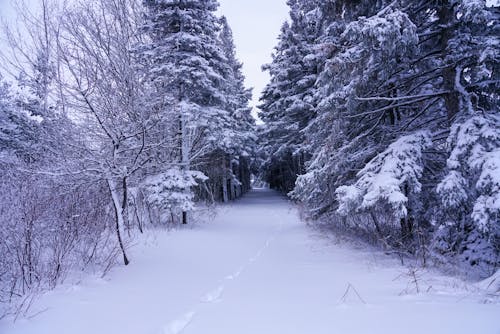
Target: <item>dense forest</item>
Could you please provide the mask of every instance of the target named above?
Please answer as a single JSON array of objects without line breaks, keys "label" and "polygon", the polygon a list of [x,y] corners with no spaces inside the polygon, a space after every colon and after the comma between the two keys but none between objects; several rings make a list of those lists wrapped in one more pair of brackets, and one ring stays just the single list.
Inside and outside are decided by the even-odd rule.
[{"label": "dense forest", "polygon": [[255,148],[254,122],[249,105],[251,93],[244,85],[241,64],[236,58],[231,30],[225,18],[216,16],[217,1],[157,1],[121,0],[76,1],[66,6],[56,1],[42,0],[40,13],[20,8],[19,28],[6,28],[4,32],[9,46],[2,53],[5,73],[16,80],[3,79],[0,88],[0,250],[0,303],[9,302],[31,291],[57,285],[69,270],[91,268],[107,271],[118,255],[126,265],[130,261],[126,253],[127,246],[136,234],[150,228],[187,223],[196,202],[226,202],[239,197],[250,189],[250,170]]},{"label": "dense forest", "polygon": [[466,264],[466,270],[481,276],[491,275],[498,267],[500,250],[500,121],[499,106],[500,64],[499,39],[500,33],[499,8],[489,6],[482,0],[442,0],[400,1],[289,0],[290,20],[283,25],[272,63],[263,67],[273,77],[263,93],[260,116],[266,125],[260,129],[262,173],[271,186],[288,194],[303,205],[307,217],[373,242],[386,249],[419,258],[424,264],[430,259],[442,264],[449,263]]}]

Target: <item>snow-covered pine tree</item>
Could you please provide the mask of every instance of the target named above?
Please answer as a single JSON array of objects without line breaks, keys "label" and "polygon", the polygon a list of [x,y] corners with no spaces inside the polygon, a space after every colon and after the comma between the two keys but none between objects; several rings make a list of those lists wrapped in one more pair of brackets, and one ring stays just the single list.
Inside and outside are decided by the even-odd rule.
[{"label": "snow-covered pine tree", "polygon": [[313,95],[314,91],[313,87],[317,78],[318,66],[314,45],[321,31],[322,15],[314,1],[294,1],[287,1],[290,8],[290,21],[283,25],[272,63],[266,65],[262,68],[270,73],[271,81],[262,93],[259,117],[266,123],[262,130],[260,141],[264,151],[265,161],[262,167],[265,179],[270,183],[271,187],[287,192],[293,189],[297,175],[304,173],[305,162],[309,159],[309,153],[305,146],[304,130],[314,116],[315,101]]},{"label": "snow-covered pine tree", "polygon": [[451,126],[446,147],[449,153],[445,176],[437,187],[437,194],[442,204],[439,209],[441,213],[439,224],[440,228],[437,238],[440,252],[455,253],[470,264],[480,268],[485,273],[490,273],[491,268],[497,266],[500,258],[500,110],[499,98],[500,66],[500,17],[499,8],[487,7],[484,0],[446,2],[441,13],[441,22],[447,22],[443,42],[443,76],[445,88],[450,92],[445,100],[448,114],[448,122]]},{"label": "snow-covered pine tree", "polygon": [[19,100],[19,94],[13,94],[11,86],[0,77],[0,165],[3,172],[8,171],[7,165],[17,165],[21,161],[27,162],[31,161],[33,152],[31,146],[35,144],[37,137],[37,130],[36,132],[37,123],[36,119],[17,106],[15,100]]},{"label": "snow-covered pine tree", "polygon": [[148,198],[148,202],[154,205],[161,210],[174,214],[181,212],[188,212],[194,210],[194,195],[191,188],[208,179],[202,172],[193,172],[187,173],[179,169],[174,167],[161,174],[158,174],[147,177],[143,184]]},{"label": "snow-covered pine tree", "polygon": [[22,35],[18,31],[7,26],[2,27],[7,38],[4,47],[0,52],[2,63],[0,67],[16,78],[11,90],[13,101],[17,109],[30,119],[31,128],[27,123],[24,132],[30,132],[31,140],[25,142],[24,158],[25,162],[38,162],[48,159],[52,152],[49,148],[59,141],[58,132],[53,129],[58,122],[64,122],[62,115],[56,111],[56,99],[53,94],[54,90],[56,73],[54,65],[57,61],[55,51],[55,35],[52,26],[54,19],[50,17],[50,12],[56,9],[57,5],[53,1],[47,0],[41,0],[39,3],[38,14],[27,12],[20,13],[19,21],[22,28],[26,33]]},{"label": "snow-covered pine tree", "polygon": [[[367,163],[362,170],[357,173],[357,180],[353,185],[337,187],[336,191],[339,205],[337,212],[344,216],[348,216],[354,213],[369,213],[378,237],[383,241],[385,237],[380,225],[376,210],[381,210],[384,215],[388,212],[390,217],[396,218],[393,224],[401,227],[401,240],[405,241],[412,237],[414,214],[411,212],[419,202],[422,189],[421,180],[424,168],[423,157],[425,150],[432,146],[430,133],[422,131],[413,134],[400,137],[383,152]],[[392,224],[387,221],[383,224]]]},{"label": "snow-covered pine tree", "polygon": [[[219,144],[225,142],[223,129],[230,120],[229,112],[225,109],[226,99],[225,88],[227,84],[225,78],[229,76],[231,69],[218,41],[218,19],[214,13],[218,6],[217,0],[144,0],[146,21],[142,31],[149,36],[148,42],[138,48],[143,62],[148,68],[148,77],[156,89],[155,106],[171,117],[173,126],[177,127],[177,163],[185,173],[189,173],[211,153],[218,149]],[[183,222],[187,223],[187,212],[183,212]]]},{"label": "snow-covered pine tree", "polygon": [[230,116],[230,121],[224,127],[224,139],[225,147],[221,147],[224,163],[222,164],[223,184],[223,200],[233,199],[250,189],[250,159],[254,154],[256,143],[254,132],[255,121],[251,114],[251,108],[249,105],[252,95],[251,90],[245,87],[245,79],[242,72],[242,63],[237,59],[236,54],[232,31],[226,18],[222,17],[220,20],[220,30],[219,37],[222,50],[231,69],[226,80],[226,107]]},{"label": "snow-covered pine tree", "polygon": [[392,101],[379,101],[375,99],[365,102],[358,100],[359,96],[370,96],[373,92],[391,85],[392,73],[403,70],[406,60],[412,54],[417,40],[415,27],[406,14],[391,5],[386,7],[383,1],[377,2],[377,6],[364,2],[353,7],[339,0],[338,6],[332,6],[327,16],[333,21],[326,29],[320,44],[326,59],[323,70],[316,85],[318,102],[317,116],[307,129],[307,139],[315,149],[313,157],[308,167],[308,172],[299,178],[293,196],[308,204],[313,215],[319,215],[335,210],[337,203],[334,190],[339,186],[352,182],[357,172],[380,151],[394,140],[399,129],[398,106],[391,107]]}]

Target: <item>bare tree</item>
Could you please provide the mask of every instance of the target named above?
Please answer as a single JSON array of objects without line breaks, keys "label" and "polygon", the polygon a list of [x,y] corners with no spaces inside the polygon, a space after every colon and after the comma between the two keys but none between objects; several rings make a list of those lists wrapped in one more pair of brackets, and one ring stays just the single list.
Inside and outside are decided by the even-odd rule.
[{"label": "bare tree", "polygon": [[115,214],[115,231],[123,256],[124,264],[129,263],[126,253],[121,230],[129,226],[128,211],[130,179],[139,172],[152,165],[158,151],[165,148],[166,143],[158,135],[163,115],[156,110],[143,107],[145,88],[142,81],[141,73],[135,65],[132,47],[139,42],[137,2],[133,0],[103,0],[95,3],[80,1],[64,13],[57,41],[58,51],[65,76],[64,95],[76,124],[78,140],[74,142],[70,152],[72,163],[61,167],[70,173],[81,173],[106,182]]}]

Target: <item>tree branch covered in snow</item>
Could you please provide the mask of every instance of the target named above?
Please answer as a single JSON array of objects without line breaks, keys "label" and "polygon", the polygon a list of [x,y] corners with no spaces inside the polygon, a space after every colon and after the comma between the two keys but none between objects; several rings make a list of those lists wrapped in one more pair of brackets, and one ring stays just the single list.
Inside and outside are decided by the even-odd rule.
[{"label": "tree branch covered in snow", "polygon": [[408,214],[408,196],[420,193],[422,189],[420,181],[423,171],[423,163],[422,159],[423,151],[432,146],[432,142],[428,133],[422,132],[401,137],[373,159],[357,174],[358,180],[352,186],[342,186],[336,189],[339,205],[338,212],[344,216],[354,211],[368,210],[381,202],[385,202],[389,204],[396,218],[405,218]]}]

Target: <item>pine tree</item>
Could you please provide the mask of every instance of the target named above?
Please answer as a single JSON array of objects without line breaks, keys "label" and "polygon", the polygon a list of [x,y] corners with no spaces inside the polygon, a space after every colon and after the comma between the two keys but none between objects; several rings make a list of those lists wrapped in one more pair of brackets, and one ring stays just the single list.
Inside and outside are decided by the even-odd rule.
[{"label": "pine tree", "polygon": [[30,147],[36,140],[35,134],[36,122],[34,119],[29,119],[29,115],[22,112],[22,109],[16,106],[14,97],[10,85],[3,81],[3,79],[0,75],[0,160],[0,164],[14,164],[20,160],[23,161],[30,160],[31,152]]},{"label": "pine tree", "polygon": [[[220,18],[221,27],[219,36],[222,49],[231,69],[226,80],[228,84],[226,88],[226,108],[229,112],[230,116],[230,121],[224,127],[228,133],[224,136],[228,144],[225,149],[227,161],[224,164],[224,175],[223,188],[229,188],[229,198],[233,199],[242,194],[250,189],[250,160],[254,154],[256,143],[256,139],[254,133],[255,121],[251,114],[251,108],[249,105],[252,95],[251,90],[245,87],[245,78],[242,72],[242,63],[237,59],[236,54],[232,31],[225,17]],[[223,197],[228,191],[223,189]]]},{"label": "pine tree", "polygon": [[[177,162],[183,172],[188,173],[212,153],[227,146],[229,140],[225,129],[231,128],[231,117],[227,108],[227,82],[232,70],[219,43],[219,20],[214,14],[219,4],[214,0],[181,0],[177,1],[157,0],[144,0],[146,11],[146,22],[143,27],[143,32],[149,36],[149,41],[138,48],[144,65],[148,67],[148,77],[156,89],[152,100],[156,102],[156,108],[169,115],[177,132]],[[187,212],[183,211],[183,222],[187,223]]]},{"label": "pine tree", "polygon": [[[416,43],[416,30],[406,14],[391,7],[383,7],[383,3],[378,3],[382,8],[365,4],[351,8],[347,5],[332,8],[336,13],[327,15],[335,20],[326,28],[326,36],[321,40],[322,49],[326,54],[324,67],[317,83],[317,93],[318,99],[317,116],[306,130],[308,141],[316,148],[307,173],[299,178],[293,196],[311,204],[315,215],[335,210],[337,203],[334,192],[336,188],[353,180],[360,169],[380,151],[387,147],[395,137],[392,133],[399,130],[400,117],[398,107],[389,107],[394,102],[380,101],[376,98],[360,101],[359,96],[370,96],[378,90],[391,85],[393,71],[400,69],[404,66],[399,65],[412,54]],[[359,17],[364,14],[372,16]]]},{"label": "pine tree", "polygon": [[445,246],[440,245],[443,252],[453,248],[468,262],[481,268],[496,265],[500,256],[500,227],[498,223],[500,216],[500,123],[498,90],[500,81],[499,48],[500,17],[498,8],[487,8],[485,1],[459,1],[455,3],[446,2],[441,19],[448,21],[446,38],[443,42],[444,56],[442,60],[446,67],[443,71],[444,83],[450,92],[446,99],[448,122],[451,127],[446,146],[449,150],[444,179],[437,185],[437,192],[442,204],[440,210],[442,214],[441,229],[437,239],[445,242]]},{"label": "pine tree", "polygon": [[315,115],[314,84],[317,78],[318,68],[318,61],[314,45],[321,31],[322,14],[311,1],[289,1],[291,23],[286,22],[282,27],[278,45],[272,63],[262,67],[271,74],[271,81],[265,89],[261,98],[260,117],[266,124],[261,135],[261,144],[264,148],[266,159],[263,166],[264,176],[272,187],[287,192],[293,189],[296,177],[304,171],[305,163],[309,157],[309,153],[305,143],[304,130]]}]

